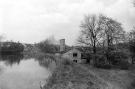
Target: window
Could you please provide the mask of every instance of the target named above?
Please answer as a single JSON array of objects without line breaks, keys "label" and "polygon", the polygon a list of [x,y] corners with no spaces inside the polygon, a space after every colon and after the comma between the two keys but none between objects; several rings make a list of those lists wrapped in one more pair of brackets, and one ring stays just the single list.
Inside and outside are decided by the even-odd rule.
[{"label": "window", "polygon": [[73,57],[77,57],[77,53],[73,53]]},{"label": "window", "polygon": [[77,60],[74,60],[72,61],[77,63]]}]

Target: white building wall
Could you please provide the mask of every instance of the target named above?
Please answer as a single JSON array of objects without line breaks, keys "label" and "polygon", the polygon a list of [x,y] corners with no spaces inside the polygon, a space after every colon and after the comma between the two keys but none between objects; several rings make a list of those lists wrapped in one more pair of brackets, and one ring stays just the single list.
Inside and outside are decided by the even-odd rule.
[{"label": "white building wall", "polygon": [[[73,61],[76,60],[77,60],[77,63],[81,63],[81,52],[80,51],[76,49],[73,49],[69,51],[65,53],[64,53],[62,57],[67,58],[68,58]],[[77,56],[75,57],[72,55],[75,53],[77,53]]]}]

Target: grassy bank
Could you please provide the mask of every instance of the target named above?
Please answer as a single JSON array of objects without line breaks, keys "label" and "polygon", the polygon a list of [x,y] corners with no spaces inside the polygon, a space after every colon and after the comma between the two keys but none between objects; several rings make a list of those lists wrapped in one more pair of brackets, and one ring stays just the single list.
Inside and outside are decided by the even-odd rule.
[{"label": "grassy bank", "polygon": [[88,66],[90,65],[85,65],[74,63],[66,59],[61,59],[56,58],[59,60],[57,64],[57,68],[56,69],[52,75],[48,80],[48,82],[44,88],[45,89],[135,89],[135,72],[132,70],[107,70],[95,68]]},{"label": "grassy bank", "polygon": [[135,89],[135,85],[134,87],[135,83],[135,69],[124,70],[116,69],[112,69],[108,70],[104,69],[94,68],[88,65],[83,65],[85,66],[91,71],[92,71],[97,74],[97,76],[101,77],[103,79],[107,82],[111,84],[114,88],[115,89]]},{"label": "grassy bank", "polygon": [[58,66],[48,81],[48,82],[44,88],[45,89],[106,89],[108,85],[107,84],[106,82],[96,76],[92,73],[91,73],[87,70],[88,69],[84,67],[79,64],[74,63],[69,61],[70,60],[65,59],[61,59],[63,60],[58,62],[60,62],[58,65]]}]

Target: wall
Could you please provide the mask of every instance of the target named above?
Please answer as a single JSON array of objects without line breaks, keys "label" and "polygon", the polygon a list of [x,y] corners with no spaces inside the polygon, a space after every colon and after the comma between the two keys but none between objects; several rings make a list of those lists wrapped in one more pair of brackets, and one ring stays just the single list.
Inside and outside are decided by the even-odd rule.
[{"label": "wall", "polygon": [[[62,57],[71,59],[73,62],[73,60],[77,60],[77,63],[81,63],[81,52],[80,51],[76,49],[73,49],[69,51],[65,53],[64,53]],[[75,53],[77,53],[77,57],[73,57],[74,52]]]},{"label": "wall", "polygon": [[61,39],[60,42],[60,52],[64,52],[65,50],[65,39]]}]

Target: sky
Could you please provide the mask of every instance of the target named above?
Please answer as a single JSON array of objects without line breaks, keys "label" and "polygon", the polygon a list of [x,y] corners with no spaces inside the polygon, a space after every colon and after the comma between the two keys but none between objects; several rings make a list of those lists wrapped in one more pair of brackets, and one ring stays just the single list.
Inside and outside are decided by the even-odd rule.
[{"label": "sky", "polygon": [[49,37],[53,37],[57,40],[65,38],[66,40],[66,44],[69,45],[75,45],[81,29],[80,28],[80,24],[84,17],[84,15],[91,14],[103,14],[116,20],[123,24],[122,25],[125,31],[127,31],[131,30],[134,25],[135,27],[135,7],[133,7],[133,1],[131,0],[0,0],[0,35],[4,36],[5,40],[10,40],[17,41],[25,43],[36,43],[46,39]]}]

